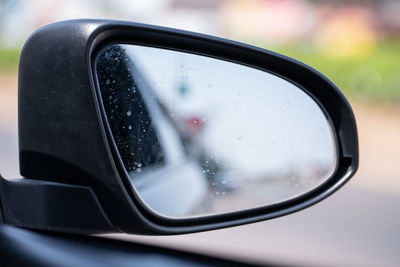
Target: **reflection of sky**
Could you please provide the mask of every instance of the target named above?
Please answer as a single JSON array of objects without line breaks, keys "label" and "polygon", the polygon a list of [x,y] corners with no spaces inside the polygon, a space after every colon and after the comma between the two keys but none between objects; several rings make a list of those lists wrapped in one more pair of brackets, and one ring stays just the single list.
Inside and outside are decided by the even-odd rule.
[{"label": "reflection of sky", "polygon": [[[230,167],[252,174],[285,172],[289,169],[302,169],[313,166],[332,166],[334,159],[334,146],[329,128],[328,122],[318,106],[311,98],[292,84],[274,75],[240,65],[195,55],[154,48],[135,46],[124,46],[132,56],[136,65],[145,75],[162,102],[179,118],[186,118],[193,115],[201,117],[204,121],[205,128],[202,136],[202,141],[210,155],[221,161]],[[181,90],[183,85],[187,90]]]}]

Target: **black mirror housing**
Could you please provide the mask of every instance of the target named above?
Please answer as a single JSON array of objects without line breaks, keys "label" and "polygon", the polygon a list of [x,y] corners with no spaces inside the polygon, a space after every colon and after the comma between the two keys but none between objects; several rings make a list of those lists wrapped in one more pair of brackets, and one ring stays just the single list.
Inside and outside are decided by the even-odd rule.
[{"label": "black mirror housing", "polygon": [[[358,169],[358,143],[355,119],[349,103],[337,87],[320,73],[298,61],[270,51],[223,39],[179,30],[126,22],[99,20],[73,20],[48,25],[35,32],[27,41],[21,55],[19,73],[19,133],[20,171],[24,179],[14,181],[1,179],[1,193],[4,221],[14,225],[39,229],[82,233],[117,232],[144,234],[177,234],[209,230],[260,221],[288,214],[303,209],[324,199],[345,184]],[[176,220],[164,218],[148,212],[140,203],[131,185],[123,176],[123,166],[116,147],[111,141],[111,132],[107,126],[104,109],[101,105],[99,89],[94,78],[93,67],[96,53],[111,43],[139,44],[199,54],[235,62],[270,72],[299,86],[318,103],[332,123],[338,146],[338,167],[332,177],[324,184],[302,196],[274,205],[191,220]]]}]

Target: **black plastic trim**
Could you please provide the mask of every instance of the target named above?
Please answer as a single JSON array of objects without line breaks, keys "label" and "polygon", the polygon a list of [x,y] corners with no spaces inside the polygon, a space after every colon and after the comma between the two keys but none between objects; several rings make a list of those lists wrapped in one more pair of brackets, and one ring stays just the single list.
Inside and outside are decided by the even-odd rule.
[{"label": "black plastic trim", "polygon": [[[358,168],[358,144],[355,120],[350,106],[340,90],[322,74],[298,61],[270,51],[232,41],[200,34],[154,26],[126,22],[99,20],[75,20],[57,23],[46,26],[34,33],[26,43],[21,56],[19,80],[19,133],[21,174],[26,178],[90,187],[96,195],[104,211],[116,230],[130,233],[153,234],[179,234],[221,228],[264,220],[291,213],[312,205],[330,195],[347,182]],[[337,152],[338,158],[336,172],[328,181],[317,188],[297,198],[273,205],[237,212],[194,219],[184,219],[174,220],[154,214],[142,205],[131,186],[127,181],[122,163],[119,158],[107,125],[93,73],[93,64],[97,50],[113,42],[133,43],[195,53],[235,62],[267,71],[284,78],[302,88],[318,103],[331,121],[338,146]],[[45,225],[40,225],[41,229],[47,229]]]},{"label": "black plastic trim", "polygon": [[[338,140],[336,126],[324,106],[311,90],[307,90],[302,84],[281,74],[270,69],[261,67],[255,63],[251,64],[248,55],[242,57],[247,61],[243,61],[235,57],[246,52],[260,52],[265,53],[266,51],[259,48],[228,41],[231,45],[236,44],[248,49],[250,51],[229,51],[230,47],[221,47],[221,51],[226,51],[222,57],[220,53],[213,51],[216,41],[221,41],[221,46],[227,46],[226,40],[214,37],[204,40],[202,35],[192,33],[190,37],[185,31],[183,36],[180,36],[181,31],[168,32],[166,33],[157,29],[137,29],[133,30],[121,29],[112,29],[112,31],[103,34],[107,36],[103,41],[100,34],[91,57],[93,74],[96,78],[95,67],[95,61],[98,53],[106,47],[112,44],[129,44],[142,45],[191,53],[205,56],[209,56],[259,69],[281,77],[296,85],[312,97],[317,104],[321,107],[333,128],[337,154],[337,164],[331,179],[328,179],[325,183],[302,196],[279,203],[254,209],[208,216],[204,216],[197,218],[189,218],[175,219],[162,216],[154,212],[145,205],[137,195],[136,191],[132,186],[119,154],[110,129],[108,124],[106,115],[103,109],[101,111],[106,128],[108,138],[121,178],[123,178],[125,186],[132,189],[131,196],[135,201],[142,212],[153,220],[157,220],[160,224],[177,226],[198,225],[205,223],[216,222],[221,222],[229,218],[233,220],[239,217],[248,215],[255,216],[260,212],[266,212],[268,207],[268,212],[275,212],[286,205],[290,205],[297,202],[300,203],[306,198],[311,196],[321,188],[330,183],[330,180],[335,177],[339,169],[345,166],[339,166],[339,162],[351,164],[351,161],[342,160],[338,159],[344,147],[339,148],[340,141]],[[304,64],[272,52],[272,56],[277,56],[305,66]],[[102,107],[101,95],[97,85],[97,95],[100,107]],[[178,38],[186,38],[184,42]],[[309,70],[314,70],[308,67]]]},{"label": "black plastic trim", "polygon": [[[167,217],[155,212],[146,205],[139,196],[137,191],[132,184],[116,145],[104,108],[99,85],[97,81],[97,76],[95,67],[99,53],[108,46],[114,44],[124,44],[143,45],[141,39],[135,35],[135,41],[128,42],[122,37],[114,37],[107,41],[102,41],[92,54],[91,58],[92,62],[93,77],[95,82],[98,105],[102,108],[100,110],[105,127],[110,147],[120,175],[126,188],[130,189],[129,193],[137,205],[144,215],[149,217],[154,220],[158,220],[161,224],[170,225],[197,225],[213,221],[222,221],[229,217],[233,217],[239,214],[250,214],[258,210],[266,210],[265,206],[258,207],[250,209],[205,216],[189,218],[173,218]],[[272,211],[277,207],[281,207],[286,203],[294,203],[299,198],[303,198],[307,195],[318,190],[331,180],[338,173],[340,158],[339,160],[340,149],[338,140],[333,122],[325,108],[315,96],[300,85],[284,76],[274,73],[269,70],[259,68],[259,67],[232,60],[229,58],[223,58],[207,54],[185,50],[180,50],[169,46],[167,47],[159,45],[158,39],[154,39],[149,46],[178,51],[183,51],[199,55],[212,57],[217,59],[224,60],[254,68],[273,74],[282,78],[295,85],[302,90],[314,100],[316,104],[320,107],[332,129],[335,148],[335,167],[331,173],[331,176],[322,184],[303,195],[289,199],[279,203],[268,205]],[[117,41],[121,38],[121,42]],[[153,42],[157,44],[153,46]]]}]

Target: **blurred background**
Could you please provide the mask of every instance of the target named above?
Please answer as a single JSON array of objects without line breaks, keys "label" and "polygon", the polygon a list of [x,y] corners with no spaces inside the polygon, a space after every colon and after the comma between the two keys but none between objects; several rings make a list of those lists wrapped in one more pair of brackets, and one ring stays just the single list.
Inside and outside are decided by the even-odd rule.
[{"label": "blurred background", "polygon": [[326,200],[306,210],[277,219],[245,226],[203,233],[169,237],[146,237],[130,235],[113,235],[108,237],[126,239],[175,247],[258,262],[279,262],[304,265],[327,266],[398,266],[400,259],[400,194],[400,171],[397,166],[400,149],[400,31],[400,1],[394,0],[208,0],[199,1],[179,0],[149,0],[145,1],[123,0],[79,0],[61,1],[39,0],[0,0],[0,172],[5,178],[19,177],[17,131],[17,75],[19,55],[24,42],[35,29],[55,21],[77,18],[107,18],[148,23],[211,34],[248,43],[291,56],[308,64],[322,72],[341,88],[353,106],[359,128],[360,150],[360,169],[353,179],[342,189]]}]

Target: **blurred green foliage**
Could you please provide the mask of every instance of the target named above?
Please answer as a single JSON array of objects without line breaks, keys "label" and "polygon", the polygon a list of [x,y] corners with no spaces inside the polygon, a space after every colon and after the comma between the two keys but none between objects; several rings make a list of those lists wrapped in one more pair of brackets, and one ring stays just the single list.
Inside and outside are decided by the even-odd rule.
[{"label": "blurred green foliage", "polygon": [[289,56],[305,63],[318,70],[329,78],[343,91],[345,95],[356,100],[363,101],[372,102],[391,103],[396,104],[400,103],[400,40],[388,40],[381,41],[370,51],[364,55],[356,57],[336,58],[320,51],[316,48],[309,44],[299,45],[274,47],[263,45],[261,46],[273,51]]},{"label": "blurred green foliage", "polygon": [[[296,59],[301,61],[313,67],[318,70],[329,78],[343,91],[345,95],[356,100],[362,101],[388,103],[396,104],[400,103],[400,40],[387,40],[378,42],[375,48],[361,57],[353,57],[342,58],[332,57],[320,51],[315,47],[309,44],[303,44],[273,47],[265,45],[260,46]],[[21,50],[17,48],[0,48],[0,72],[8,72],[17,71]]]},{"label": "blurred green foliage", "polygon": [[15,48],[1,48],[0,46],[0,73],[4,72],[8,72],[17,71],[18,67],[19,59],[21,51],[21,49]]}]

